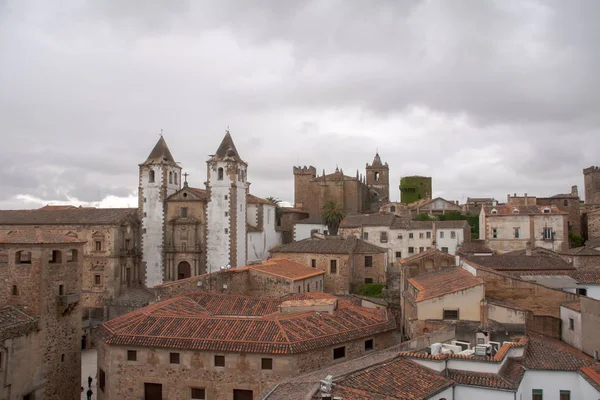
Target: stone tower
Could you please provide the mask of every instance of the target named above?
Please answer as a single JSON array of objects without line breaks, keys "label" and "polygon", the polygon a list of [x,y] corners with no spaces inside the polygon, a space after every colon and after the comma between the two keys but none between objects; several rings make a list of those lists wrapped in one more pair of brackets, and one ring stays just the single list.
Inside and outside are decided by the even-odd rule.
[{"label": "stone tower", "polygon": [[246,201],[248,189],[247,176],[247,164],[240,157],[228,130],[217,151],[207,162],[207,199],[206,214],[207,227],[206,231],[207,255],[207,272],[215,271],[222,267],[229,266],[233,267],[246,265]]},{"label": "stone tower", "polygon": [[596,166],[592,166],[583,170],[584,177],[585,199],[585,204],[600,204],[600,167]]},{"label": "stone tower", "polygon": [[310,195],[309,189],[311,180],[316,177],[316,168],[312,165],[308,167],[304,166],[293,167],[294,181],[294,207],[302,209],[308,209],[308,198]]},{"label": "stone tower", "polygon": [[162,135],[145,162],[139,165],[139,179],[138,202],[139,217],[142,222],[141,246],[142,250],[142,269],[145,273],[145,284],[147,288],[163,283],[164,279],[164,251],[163,253],[165,234],[165,199],[181,188],[181,168],[174,160]]},{"label": "stone tower", "polygon": [[389,202],[389,167],[387,162],[383,164],[379,155],[377,152],[371,165],[366,164],[366,183],[369,190],[370,202],[377,210],[381,203],[385,203]]}]

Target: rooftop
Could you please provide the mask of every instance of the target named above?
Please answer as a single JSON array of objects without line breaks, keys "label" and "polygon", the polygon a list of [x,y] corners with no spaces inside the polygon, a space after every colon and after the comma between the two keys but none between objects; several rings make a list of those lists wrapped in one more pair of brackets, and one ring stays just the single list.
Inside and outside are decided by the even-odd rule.
[{"label": "rooftop", "polygon": [[454,255],[447,253],[441,251],[436,248],[432,248],[423,252],[414,254],[409,257],[398,260],[399,264],[407,264],[407,265],[422,259],[438,258],[447,259],[450,263],[450,265],[455,265],[456,259]]},{"label": "rooftop", "polygon": [[519,278],[548,287],[558,289],[573,289],[577,288],[578,284],[576,280],[569,276],[565,275],[523,275]]},{"label": "rooftop", "polygon": [[13,230],[6,232],[0,232],[0,243],[9,244],[58,244],[81,243],[85,243],[85,240],[79,239],[75,237],[67,236],[55,232],[51,232],[43,229],[24,229],[20,230]]},{"label": "rooftop", "polygon": [[247,197],[247,203],[250,204],[262,204],[274,206],[276,205],[273,202],[266,199],[255,196],[251,194],[248,194]]},{"label": "rooftop", "polygon": [[7,304],[6,306],[0,307],[0,337],[7,331],[14,328],[19,326],[28,324],[36,320],[34,317],[28,315],[16,308]]},{"label": "rooftop", "polygon": [[[300,353],[392,330],[396,327],[392,315],[386,310],[365,308],[328,294],[315,292],[298,295],[289,295],[279,299],[259,298],[218,294],[192,293],[150,305],[104,323],[101,327],[102,340],[111,345],[134,346],[183,349],[199,351],[221,351],[284,354]],[[282,314],[278,312],[279,306],[287,300],[337,299],[337,307],[334,313],[311,311]]]},{"label": "rooftop", "polygon": [[600,256],[600,251],[592,247],[582,246],[580,247],[572,248],[561,252],[561,254],[565,254],[577,256]]},{"label": "rooftop", "polygon": [[389,227],[395,219],[397,217],[393,214],[378,212],[380,213],[366,214],[348,214],[340,224],[340,228],[352,228],[364,226],[382,226]]},{"label": "rooftop", "polygon": [[408,279],[408,282],[418,290],[416,301],[418,302],[446,295],[474,287],[479,286],[484,284],[483,280],[476,277],[467,271],[461,268],[450,268],[445,270]]},{"label": "rooftop", "polygon": [[470,371],[448,369],[448,377],[458,384],[463,385],[484,387],[511,390],[517,390],[526,370],[517,361],[510,359],[504,364],[498,374],[490,373],[482,373]]},{"label": "rooftop", "polygon": [[215,154],[210,160],[213,161],[222,160],[239,162],[246,164],[241,158],[236,148],[232,138],[230,132],[227,130],[225,135]]},{"label": "rooftop", "polygon": [[[505,205],[485,206],[483,208],[487,216],[503,216],[534,215],[554,214],[561,215],[567,215],[567,213],[560,210],[554,205],[549,206],[525,205]],[[545,212],[546,208],[550,212]],[[494,214],[493,210],[497,211]]]},{"label": "rooftop", "polygon": [[561,306],[570,309],[574,311],[581,312],[581,303],[578,299],[577,301],[574,301],[561,303]]},{"label": "rooftop", "polygon": [[270,250],[271,253],[309,253],[332,254],[355,254],[386,253],[385,249],[379,247],[354,237],[350,237],[346,239],[334,238],[327,238],[323,239],[315,238],[309,238],[276,247]]},{"label": "rooftop", "polygon": [[559,257],[544,255],[512,255],[504,254],[500,255],[477,256],[465,255],[464,259],[467,263],[471,261],[479,265],[501,271],[506,271],[551,270],[562,270],[567,271],[576,269],[573,266]]},{"label": "rooftop", "polygon": [[469,242],[465,241],[460,245],[459,252],[463,254],[476,254],[480,253],[487,254],[493,254],[493,250],[486,245],[484,240],[473,240]]},{"label": "rooftop", "polygon": [[120,224],[125,218],[130,217],[137,218],[137,208],[102,208],[66,207],[62,206],[58,208],[43,207],[39,209],[19,210],[0,210],[0,225],[101,225],[113,225]]},{"label": "rooftop", "polygon": [[595,365],[593,366],[589,366],[585,367],[580,370],[580,375],[582,375],[596,390],[600,391],[600,365]]},{"label": "rooftop", "polygon": [[143,164],[166,163],[174,165],[177,165],[162,135],[161,135],[158,141],[146,160]]},{"label": "rooftop", "polygon": [[291,280],[298,280],[325,274],[326,273],[322,270],[310,267],[300,263],[283,258],[272,258],[260,264],[250,266],[247,268]]},{"label": "rooftop", "polygon": [[576,371],[584,367],[594,365],[593,359],[571,346],[559,340],[538,334],[533,333],[529,333],[529,345],[521,363],[526,369],[541,370],[551,370]]},{"label": "rooftop", "polygon": [[600,284],[600,270],[596,269],[577,269],[579,270],[572,271],[569,275],[579,283],[582,284]]}]

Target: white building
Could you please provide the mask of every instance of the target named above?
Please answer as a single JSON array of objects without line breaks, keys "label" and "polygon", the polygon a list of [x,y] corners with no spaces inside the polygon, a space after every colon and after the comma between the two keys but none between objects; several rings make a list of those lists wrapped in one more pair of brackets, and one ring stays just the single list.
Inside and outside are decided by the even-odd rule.
[{"label": "white building", "polygon": [[318,217],[313,217],[302,220],[296,221],[294,224],[294,241],[299,241],[304,239],[311,238],[313,234],[328,235],[328,227],[322,223],[322,220]]}]

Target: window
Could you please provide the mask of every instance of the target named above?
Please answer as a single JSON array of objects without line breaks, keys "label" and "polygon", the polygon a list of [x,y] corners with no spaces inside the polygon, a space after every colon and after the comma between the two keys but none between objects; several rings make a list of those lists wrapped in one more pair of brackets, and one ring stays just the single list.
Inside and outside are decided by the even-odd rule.
[{"label": "window", "polygon": [[451,235],[451,239],[455,239],[456,237],[456,233],[455,231],[451,231],[450,234]]},{"label": "window", "polygon": [[574,330],[574,320],[573,318],[569,318],[569,328],[570,330]]},{"label": "window", "polygon": [[13,296],[17,296],[18,294],[18,289],[16,285],[12,285],[12,294]]},{"label": "window", "polygon": [[396,207],[395,206],[391,206],[390,209],[391,212],[396,212]]},{"label": "window", "polygon": [[333,359],[337,359],[344,358],[345,356],[345,346],[342,347],[334,348],[333,353]]},{"label": "window", "polygon": [[99,274],[94,274],[94,285],[96,286],[100,286],[101,284],[101,275]]},{"label": "window", "polygon": [[192,400],[204,400],[206,399],[206,395],[205,390],[204,388],[191,388],[191,396],[190,396]]},{"label": "window", "polygon": [[188,209],[187,207],[183,207],[180,209],[180,213],[181,217],[186,218],[188,215]]},{"label": "window", "polygon": [[543,400],[543,390],[539,389],[533,389],[532,392],[532,400]]},{"label": "window", "polygon": [[379,181],[380,177],[380,176],[379,172],[375,172],[374,176],[375,180],[375,181]]},{"label": "window", "polygon": [[424,252],[424,247],[419,247],[419,251],[420,253]]},{"label": "window", "polygon": [[442,247],[441,250],[443,253],[448,253],[448,247]]},{"label": "window", "polygon": [[571,398],[571,392],[566,390],[560,390],[560,396],[559,400],[570,400]]},{"label": "window", "polygon": [[133,350],[128,350],[127,353],[127,360],[130,361],[137,361],[137,351]]},{"label": "window", "polygon": [[154,183],[155,181],[155,172],[152,170],[150,170],[149,173],[149,181],[150,183]]},{"label": "window", "polygon": [[413,239],[414,238],[414,234],[413,233],[409,233],[409,239]]},{"label": "window", "polygon": [[365,278],[364,283],[367,284],[372,284],[373,282],[373,278]]},{"label": "window", "polygon": [[150,383],[145,382],[144,385],[144,399],[151,400],[162,400],[162,384]]},{"label": "window", "polygon": [[372,256],[365,256],[365,266],[366,268],[371,267],[372,267],[373,264],[372,263],[373,259],[372,261]]},{"label": "window", "polygon": [[261,358],[261,369],[264,370],[272,370],[273,368],[273,359],[271,358]]},{"label": "window", "polygon": [[64,362],[65,360],[65,354],[63,354],[65,353],[61,354],[61,362]]},{"label": "window", "polygon": [[218,168],[218,180],[223,180],[223,168],[221,167],[222,168]]},{"label": "window", "polygon": [[180,362],[180,354],[178,353],[170,353],[169,358],[170,356],[170,364],[179,364]]},{"label": "window", "polygon": [[228,217],[229,215],[228,211],[225,211],[224,214],[225,217]]},{"label": "window", "polygon": [[549,228],[545,227],[543,233],[543,237],[545,240],[549,240],[553,238],[553,235],[552,228]]},{"label": "window", "polygon": [[498,229],[496,228],[492,228],[492,236],[494,239],[498,238]]},{"label": "window", "polygon": [[395,258],[401,258],[402,256],[402,255],[401,251],[396,251],[395,254]]},{"label": "window", "polygon": [[169,175],[169,184],[172,184],[173,182],[173,174],[170,170]]},{"label": "window", "polygon": [[254,399],[253,391],[251,390],[233,389],[233,400],[250,400]]},{"label": "window", "polygon": [[443,239],[444,237],[444,231],[440,231],[439,237],[441,238],[439,239]]},{"label": "window", "polygon": [[413,254],[414,252],[414,247],[408,247],[408,252],[409,254]]},{"label": "window", "polygon": [[459,318],[459,310],[455,309],[457,310],[443,310],[443,319],[446,320],[458,320]]},{"label": "window", "polygon": [[62,252],[58,250],[52,250],[51,255],[50,253],[49,263],[53,264],[54,263],[61,263],[62,261]]},{"label": "window", "polygon": [[95,250],[98,251],[102,251],[102,241],[96,240],[95,243]]},{"label": "window", "polygon": [[215,367],[225,367],[225,356],[219,355],[215,355],[214,358],[214,363]]},{"label": "window", "polygon": [[551,210],[549,208],[545,208],[543,211],[543,213],[550,213]]},{"label": "window", "polygon": [[31,252],[23,251],[17,251],[15,255],[15,263],[18,264],[31,264]]},{"label": "window", "polygon": [[337,260],[330,260],[330,274],[337,274]]},{"label": "window", "polygon": [[368,232],[364,232],[363,235],[363,240],[368,240]]},{"label": "window", "polygon": [[301,293],[301,286],[298,286],[298,293]]},{"label": "window", "polygon": [[577,288],[576,291],[576,293],[580,295],[587,296],[587,289],[585,288]]},{"label": "window", "polygon": [[98,383],[99,388],[104,392],[105,386],[105,380],[106,380],[105,376],[105,372],[100,368],[99,370]]},{"label": "window", "polygon": [[403,240],[403,236],[400,232],[397,237],[399,240]]},{"label": "window", "polygon": [[431,239],[431,232],[427,231],[429,232],[426,232],[426,237],[427,239]]},{"label": "window", "polygon": [[317,259],[311,259],[311,266],[312,268],[316,268],[317,265],[316,260]]},{"label": "window", "polygon": [[224,231],[225,234],[228,234],[229,232],[228,228],[225,228]]},{"label": "window", "polygon": [[310,284],[311,283],[307,284],[307,292],[310,292]]},{"label": "window", "polygon": [[177,173],[174,173],[174,183],[177,184],[178,184],[178,177]]},{"label": "window", "polygon": [[516,227],[514,229],[514,238],[517,239],[520,237],[520,228]]},{"label": "window", "polygon": [[224,195],[224,200],[228,200],[228,195]]},{"label": "window", "polygon": [[387,232],[380,232],[380,242],[384,243],[387,242]]},{"label": "window", "polygon": [[374,344],[373,339],[369,339],[364,342],[364,347],[365,351],[369,351],[374,349]]}]

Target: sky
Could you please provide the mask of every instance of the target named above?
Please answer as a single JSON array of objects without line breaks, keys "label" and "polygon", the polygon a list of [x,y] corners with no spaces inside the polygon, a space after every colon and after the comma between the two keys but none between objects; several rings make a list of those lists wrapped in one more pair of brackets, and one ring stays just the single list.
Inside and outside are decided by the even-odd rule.
[{"label": "sky", "polygon": [[337,166],[352,177],[373,160],[376,150],[390,168],[390,199],[398,201],[400,176],[424,175],[433,177],[433,195],[463,202],[469,197],[494,197],[501,200],[514,193],[544,196],[567,192],[576,184],[583,200],[583,168],[600,163],[600,2],[596,0],[400,1],[329,0],[284,1],[98,0],[65,2],[0,0],[0,209],[33,208],[53,203],[108,207],[137,206],[138,165],[145,160],[162,133],[175,159],[189,175],[190,186],[205,187],[207,157],[215,152],[228,126],[241,157],[247,162],[252,194],[293,202],[293,165],[311,165],[330,174]]}]

